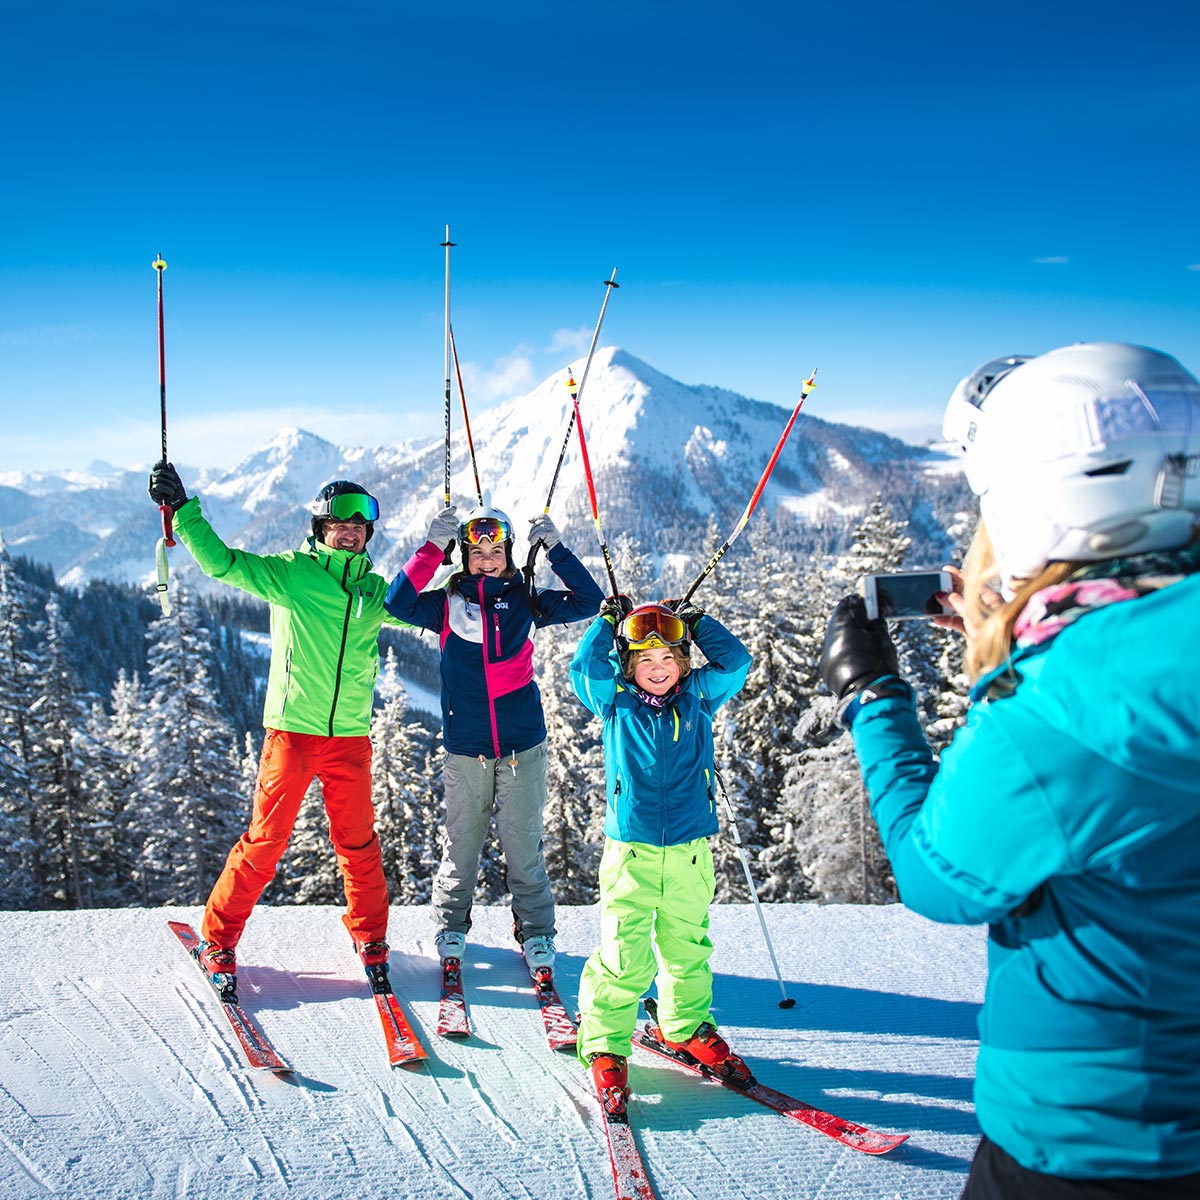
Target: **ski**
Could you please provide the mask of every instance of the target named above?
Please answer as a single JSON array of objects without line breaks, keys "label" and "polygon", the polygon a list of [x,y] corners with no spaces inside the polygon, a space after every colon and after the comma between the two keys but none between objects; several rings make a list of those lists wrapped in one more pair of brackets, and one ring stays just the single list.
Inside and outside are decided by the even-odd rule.
[{"label": "ski", "polygon": [[[880,1132],[850,1122],[753,1080],[744,1085],[723,1077],[719,1072],[699,1062],[684,1051],[673,1051],[651,1036],[648,1027],[635,1033],[633,1040],[635,1044],[692,1072],[719,1083],[854,1149],[870,1154],[885,1154],[908,1139],[908,1134],[893,1135]],[[657,1017],[652,1000],[646,1006],[653,1020]]]},{"label": "ski", "polygon": [[465,1038],[470,1036],[470,1027],[461,978],[461,961],[456,958],[446,958],[441,961],[441,990],[438,1013],[437,1032],[439,1036],[453,1038]]},{"label": "ski", "polygon": [[642,1157],[635,1140],[628,1116],[626,1098],[616,1089],[598,1089],[597,1090],[609,1149],[617,1200],[657,1200],[656,1194],[650,1184]]},{"label": "ski", "polygon": [[535,996],[540,1008],[548,1043],[551,1050],[574,1050],[576,1046],[577,1030],[557,992],[553,977],[553,970],[549,967],[540,967],[532,977]]},{"label": "ski", "polygon": [[[248,1066],[254,1069],[286,1072],[291,1070],[290,1066],[280,1057],[253,1018],[240,1006],[235,997],[231,999],[223,998],[232,994],[227,987],[223,992],[214,986],[220,1001],[220,1007],[226,1016]],[[199,961],[200,938],[190,924],[168,920],[168,926],[207,981],[212,982]]]},{"label": "ski", "polygon": [[401,1008],[393,990],[388,973],[387,964],[365,966],[365,970],[380,1017],[389,1060],[392,1066],[415,1064],[428,1057],[426,1052]]}]

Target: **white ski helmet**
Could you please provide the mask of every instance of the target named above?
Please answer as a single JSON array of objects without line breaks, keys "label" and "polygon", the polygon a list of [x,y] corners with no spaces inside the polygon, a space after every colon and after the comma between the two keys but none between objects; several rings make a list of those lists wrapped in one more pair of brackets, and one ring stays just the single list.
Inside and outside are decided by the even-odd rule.
[{"label": "white ski helmet", "polygon": [[464,570],[467,567],[470,544],[503,542],[505,548],[507,567],[513,568],[513,526],[509,517],[499,509],[484,505],[471,509],[460,522],[458,536]]},{"label": "white ski helmet", "polygon": [[1080,343],[1035,357],[992,360],[958,384],[948,403],[943,424],[944,437],[964,449],[967,481],[977,495],[1005,582],[1034,575],[1048,561],[1092,561],[1185,545],[1200,527],[1200,383],[1172,357],[1152,349],[1123,343]]}]

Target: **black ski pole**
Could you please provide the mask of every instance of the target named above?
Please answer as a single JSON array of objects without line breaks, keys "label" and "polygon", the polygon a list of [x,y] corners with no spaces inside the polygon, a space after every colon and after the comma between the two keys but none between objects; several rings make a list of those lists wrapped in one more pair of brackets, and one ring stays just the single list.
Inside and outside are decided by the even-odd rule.
[{"label": "black ski pole", "polygon": [[[164,307],[163,300],[163,273],[168,264],[157,254],[153,265],[157,275],[157,306],[158,352],[160,393],[161,459],[165,464],[168,460],[165,361]],[[173,511],[169,505],[163,504],[160,507],[164,544],[169,547],[174,547],[172,524]]]},{"label": "black ski pole", "polygon": [[[581,392],[589,371],[610,296],[613,290],[621,286],[614,281],[618,269],[614,267],[610,278],[604,282],[606,289],[600,312],[593,334],[578,391]],[[551,502],[565,458],[569,444],[573,425],[577,420],[578,407],[576,403],[571,411],[543,511],[544,515],[549,515]],[[538,551],[543,543],[537,542],[530,549],[525,569],[526,578],[532,581]],[[572,393],[572,400],[576,401],[576,393]]]}]

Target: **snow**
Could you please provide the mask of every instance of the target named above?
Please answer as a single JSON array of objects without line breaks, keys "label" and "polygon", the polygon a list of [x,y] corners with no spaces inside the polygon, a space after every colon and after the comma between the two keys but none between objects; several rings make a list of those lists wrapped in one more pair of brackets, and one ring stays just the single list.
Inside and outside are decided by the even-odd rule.
[{"label": "snow", "polygon": [[[474,1033],[465,1043],[435,1037],[436,955],[428,908],[394,907],[390,933],[394,982],[431,1055],[424,1067],[389,1068],[376,1012],[334,907],[258,907],[239,948],[241,998],[294,1069],[285,1076],[246,1070],[211,990],[166,928],[167,919],[200,920],[197,908],[0,913],[6,968],[0,979],[0,1200],[48,1196],[331,1200],[368,1197],[492,1200],[614,1196],[603,1128],[586,1072],[572,1055],[548,1051],[522,962],[514,950],[506,907],[477,908],[463,977]],[[971,1100],[976,1015],[986,971],[982,929],[935,926],[901,907],[766,906],[766,918],[794,1008],[785,1010],[751,905],[713,907],[715,1014],[724,1032],[765,1083],[872,1128],[912,1134],[908,1142],[882,1158],[863,1155],[733,1093],[640,1052],[631,1062],[632,1116],[653,1184],[662,1200],[797,1200],[934,1200],[958,1197],[978,1135]],[[581,968],[598,935],[594,907],[559,908],[559,992],[573,1008]]]}]

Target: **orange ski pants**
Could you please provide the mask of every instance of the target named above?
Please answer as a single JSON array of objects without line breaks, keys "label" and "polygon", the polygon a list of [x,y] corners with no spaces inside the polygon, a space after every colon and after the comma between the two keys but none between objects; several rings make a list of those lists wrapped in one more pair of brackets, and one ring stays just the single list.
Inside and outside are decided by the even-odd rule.
[{"label": "orange ski pants", "polygon": [[347,908],[343,921],[355,942],[385,939],[388,919],[388,895],[371,799],[371,744],[368,737],[330,737],[267,729],[262,750],[249,829],[233,847],[208,899],[202,926],[202,938],[221,947],[235,948],[256,902],[271,881],[290,838],[303,799],[314,777],[321,781],[330,834],[342,875]]}]

